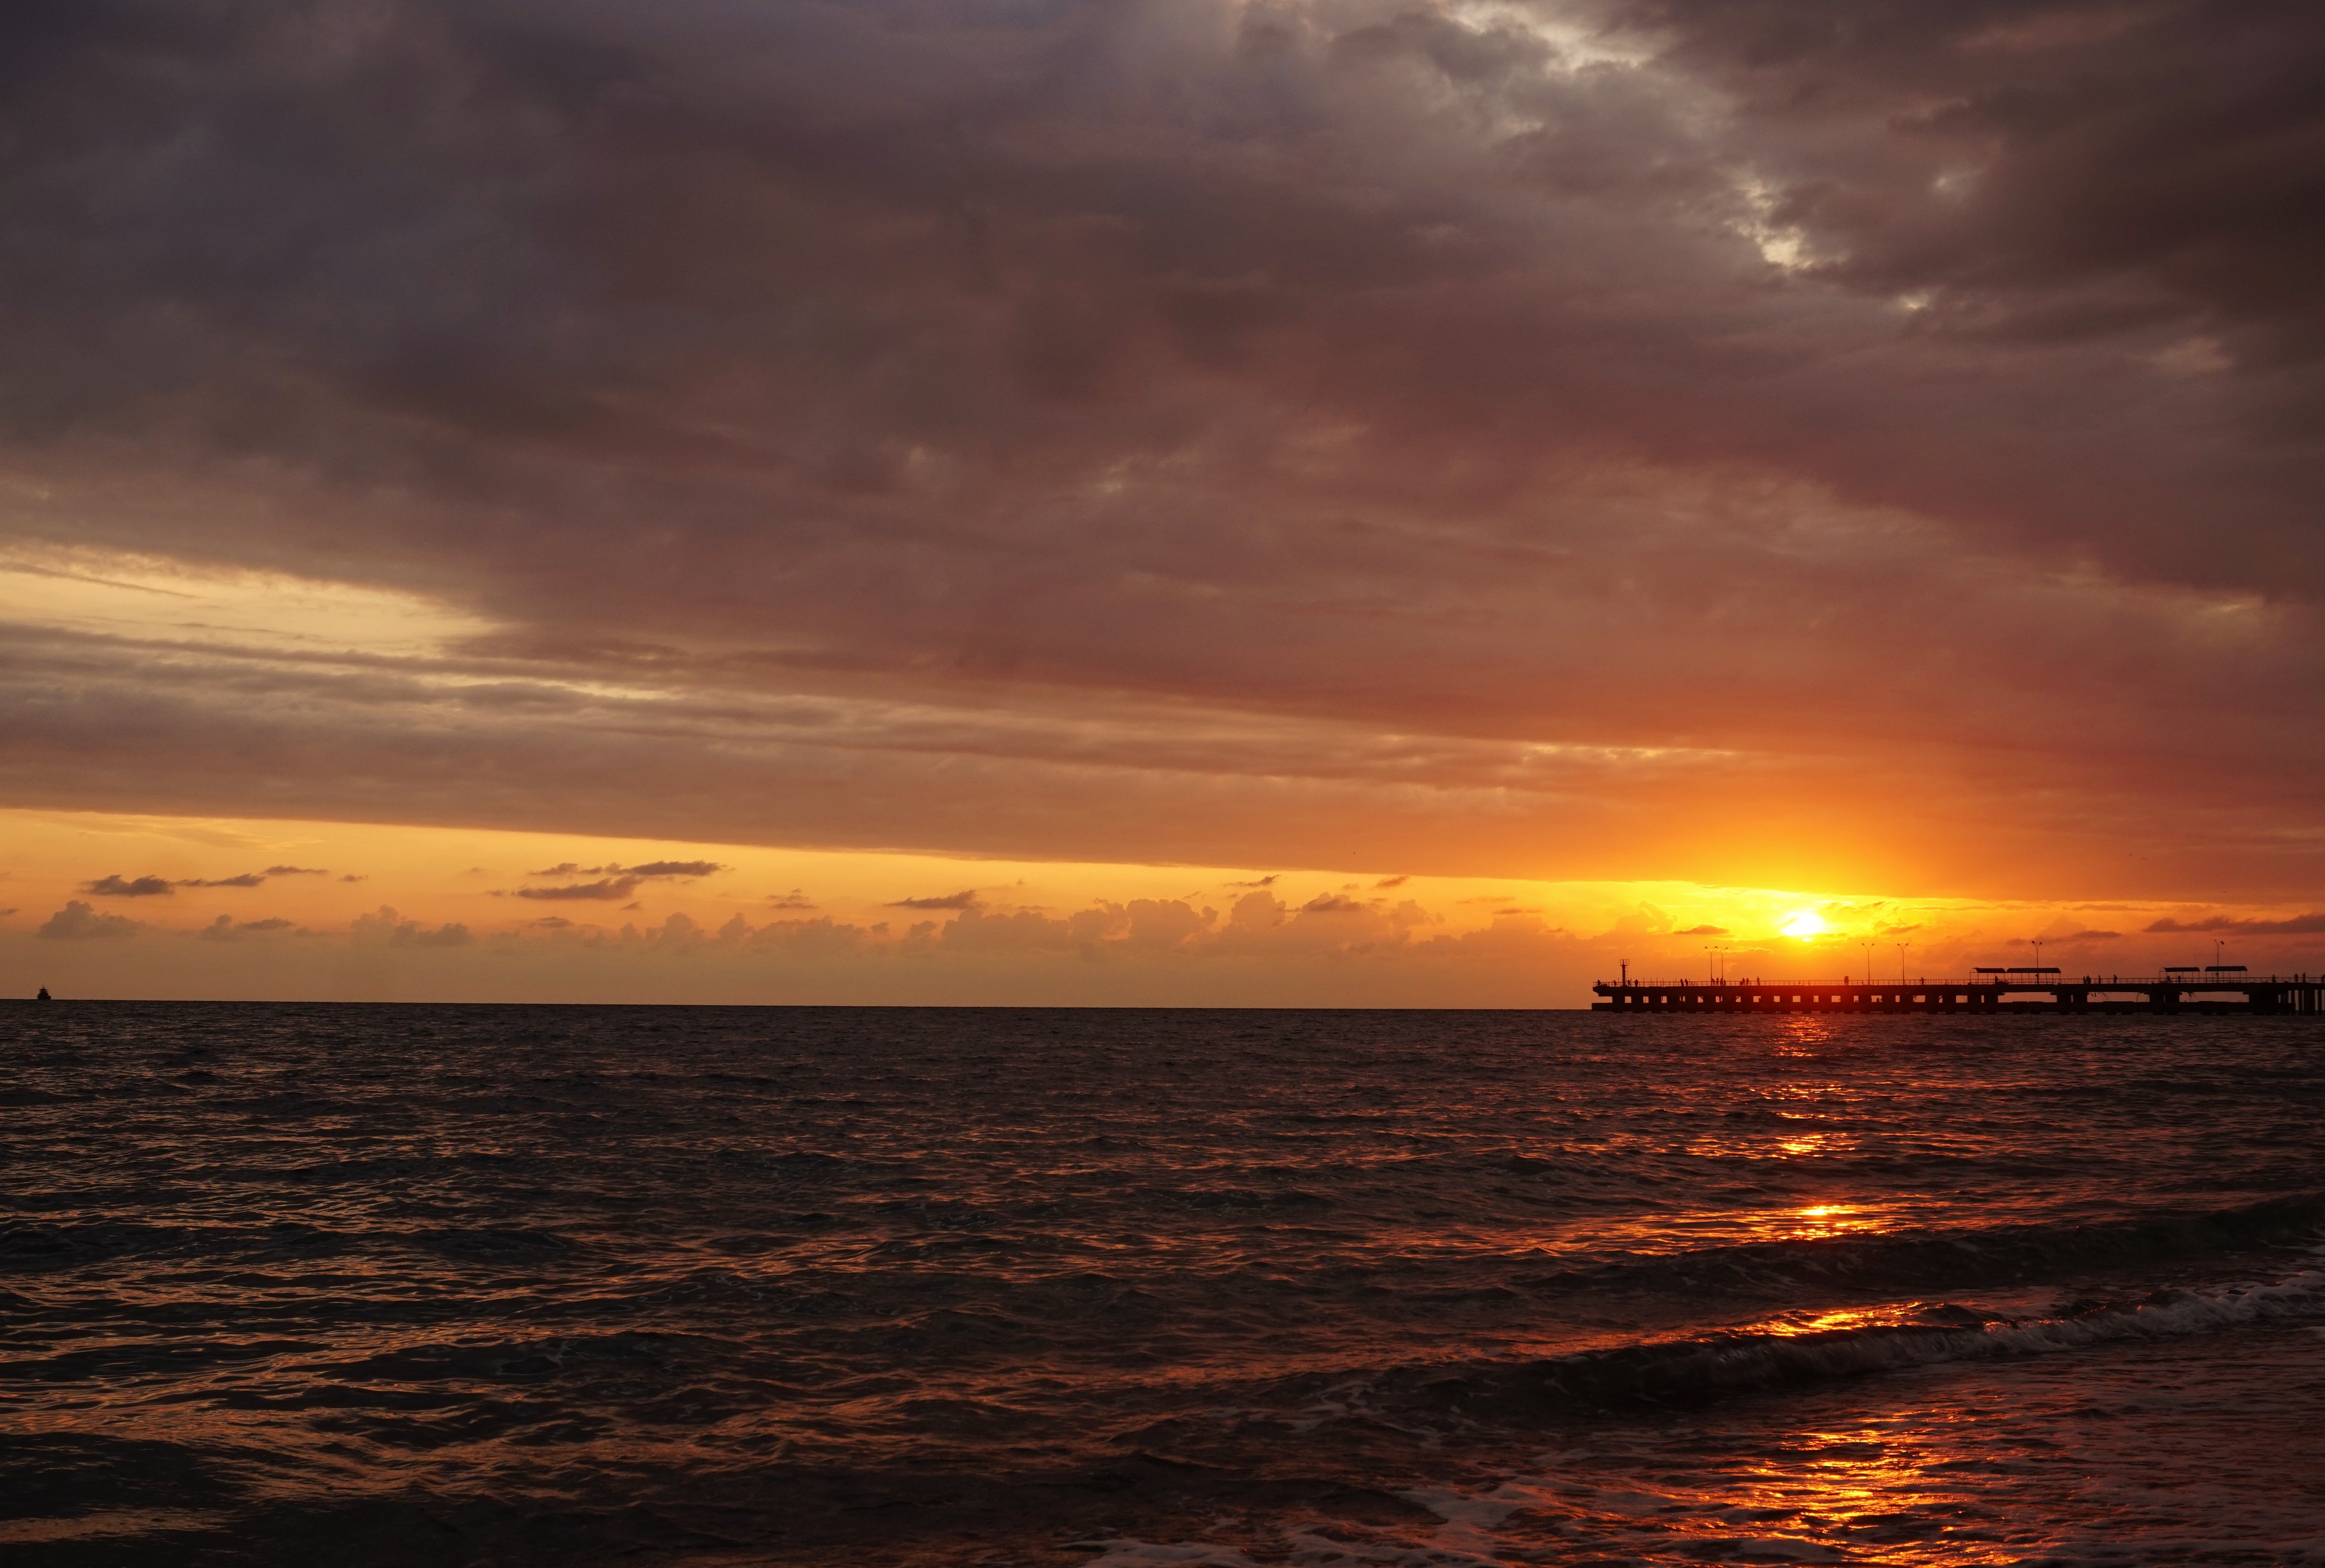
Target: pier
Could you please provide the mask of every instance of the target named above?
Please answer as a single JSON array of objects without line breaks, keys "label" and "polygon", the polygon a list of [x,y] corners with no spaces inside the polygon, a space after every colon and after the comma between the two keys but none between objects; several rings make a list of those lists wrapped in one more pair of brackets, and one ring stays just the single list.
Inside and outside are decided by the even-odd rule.
[{"label": "pier", "polygon": [[2213,967],[2147,975],[2085,975],[2071,978],[2051,970],[1996,970],[1974,972],[1972,978],[1771,982],[1624,980],[1595,982],[1593,1010],[1644,1015],[1709,1017],[1785,1013],[2030,1013],[2043,1012],[2149,1014],[2325,1015],[2325,977],[2309,974],[2260,976]]}]

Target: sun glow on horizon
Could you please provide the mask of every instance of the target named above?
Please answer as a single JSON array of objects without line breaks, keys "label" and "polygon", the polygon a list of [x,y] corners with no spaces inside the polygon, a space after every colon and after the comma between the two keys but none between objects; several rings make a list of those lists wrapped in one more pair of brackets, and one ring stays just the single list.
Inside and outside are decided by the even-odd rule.
[{"label": "sun glow on horizon", "polygon": [[1806,941],[1824,933],[1829,928],[1823,918],[1813,910],[1801,910],[1792,914],[1779,928],[1782,935]]}]

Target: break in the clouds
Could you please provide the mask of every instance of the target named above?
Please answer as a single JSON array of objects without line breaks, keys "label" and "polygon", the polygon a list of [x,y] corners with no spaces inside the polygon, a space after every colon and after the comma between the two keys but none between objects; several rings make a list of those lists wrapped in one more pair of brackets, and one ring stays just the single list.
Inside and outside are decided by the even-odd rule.
[{"label": "break in the clouds", "polygon": [[[2318,881],[2321,547],[2325,22],[2293,0],[1636,0],[736,6],[706,0],[310,0],[227,5],[37,0],[0,15],[0,483],[4,797],[16,802],[1209,863],[1337,866],[2303,896]],[[570,867],[518,897],[614,900],[674,870]]]}]

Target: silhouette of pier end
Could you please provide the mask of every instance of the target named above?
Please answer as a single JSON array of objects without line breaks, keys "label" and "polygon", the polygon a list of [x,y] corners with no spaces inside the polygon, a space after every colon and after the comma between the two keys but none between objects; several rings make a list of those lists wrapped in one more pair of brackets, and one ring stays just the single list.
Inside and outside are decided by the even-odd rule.
[{"label": "silhouette of pier end", "polygon": [[2308,973],[2265,976],[2191,970],[2154,975],[2069,976],[1996,971],[1964,979],[1768,982],[1630,980],[1595,982],[1593,1010],[1640,1015],[1712,1017],[1786,1013],[2024,1013],[2049,1012],[2187,1015],[2212,1014],[2325,1016],[2325,977]]}]

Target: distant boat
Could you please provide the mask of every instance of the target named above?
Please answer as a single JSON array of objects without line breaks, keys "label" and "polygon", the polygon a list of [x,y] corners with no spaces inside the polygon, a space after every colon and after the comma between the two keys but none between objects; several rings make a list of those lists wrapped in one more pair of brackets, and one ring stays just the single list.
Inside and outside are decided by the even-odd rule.
[{"label": "distant boat", "polygon": [[51,994],[44,986],[39,989],[35,1000],[43,1002],[52,1001]]}]

